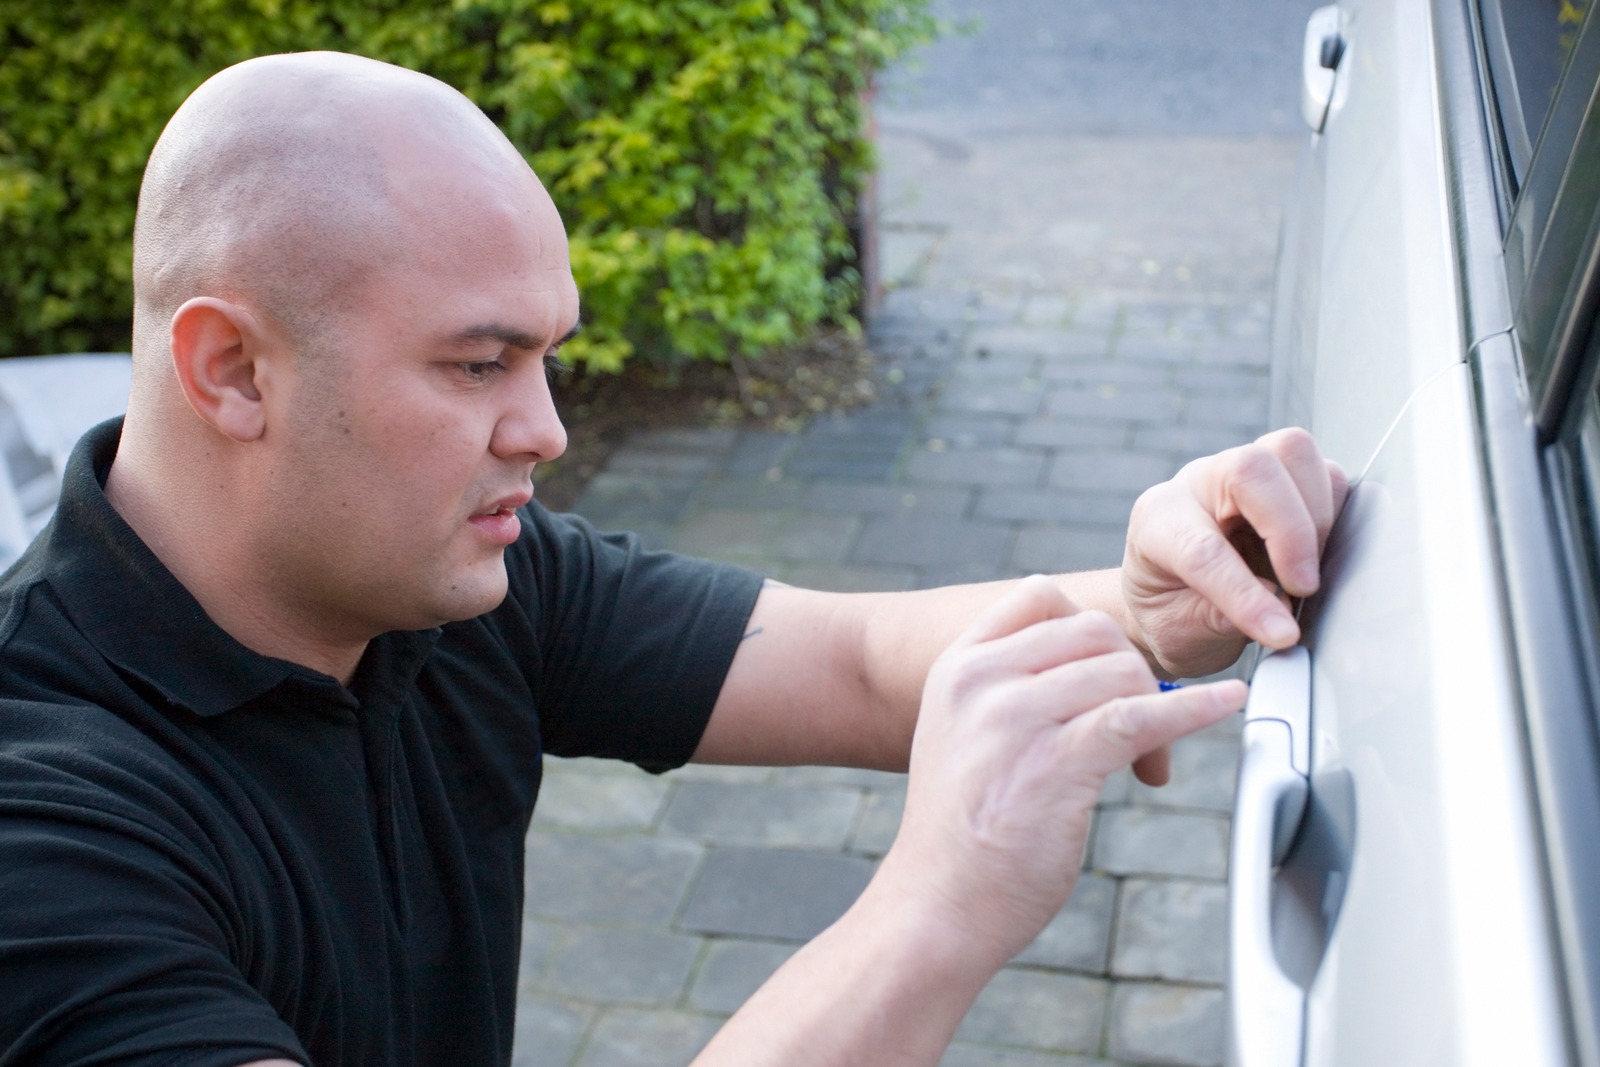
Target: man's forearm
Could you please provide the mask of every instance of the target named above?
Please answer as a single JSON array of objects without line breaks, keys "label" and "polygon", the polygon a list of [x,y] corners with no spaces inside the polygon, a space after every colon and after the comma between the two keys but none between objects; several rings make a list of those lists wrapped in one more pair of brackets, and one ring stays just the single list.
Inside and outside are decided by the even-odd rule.
[{"label": "man's forearm", "polygon": [[695,1067],[779,1067],[790,1065],[878,1064],[899,1067],[936,1064],[974,999],[1000,966],[947,926],[925,920],[911,904],[916,897],[890,884],[894,877],[885,869],[841,919],[798,952],[733,1016],[695,1062]]},{"label": "man's forearm", "polygon": [[[909,592],[844,594],[794,589],[774,583],[761,593],[695,760],[720,763],[849,765],[904,771],[921,695],[931,664],[969,623],[1015,587],[1017,581],[1000,581]],[[1126,634],[1133,628],[1122,598],[1118,569],[1056,576],[1052,579],[1078,608],[1106,611]]]}]

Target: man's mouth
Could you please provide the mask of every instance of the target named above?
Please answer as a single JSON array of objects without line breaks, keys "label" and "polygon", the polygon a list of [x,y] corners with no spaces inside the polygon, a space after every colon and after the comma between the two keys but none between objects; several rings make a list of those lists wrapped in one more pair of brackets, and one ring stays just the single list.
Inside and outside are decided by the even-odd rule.
[{"label": "man's mouth", "polygon": [[521,526],[520,520],[516,514],[516,509],[526,504],[532,497],[531,487],[526,490],[503,498],[484,510],[472,515],[468,521],[492,541],[501,545],[508,545],[514,542],[520,534]]}]

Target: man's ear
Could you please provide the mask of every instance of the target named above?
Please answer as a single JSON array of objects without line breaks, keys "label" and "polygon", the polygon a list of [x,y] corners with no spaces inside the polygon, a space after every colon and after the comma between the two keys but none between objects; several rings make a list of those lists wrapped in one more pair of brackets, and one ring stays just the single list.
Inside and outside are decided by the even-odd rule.
[{"label": "man's ear", "polygon": [[266,411],[260,390],[269,343],[257,319],[240,306],[212,297],[198,297],[185,302],[173,315],[170,334],[171,351],[176,375],[189,405],[201,419],[227,437],[240,442],[256,441],[265,430]]}]

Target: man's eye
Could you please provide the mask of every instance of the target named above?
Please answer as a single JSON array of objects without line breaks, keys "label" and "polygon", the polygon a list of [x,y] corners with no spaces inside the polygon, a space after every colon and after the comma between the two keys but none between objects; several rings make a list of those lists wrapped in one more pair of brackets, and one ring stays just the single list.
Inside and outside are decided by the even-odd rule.
[{"label": "man's eye", "polygon": [[547,380],[553,380],[557,377],[565,375],[572,371],[572,366],[562,361],[557,352],[550,352],[545,357],[544,362]]},{"label": "man's eye", "polygon": [[472,362],[459,364],[460,369],[470,379],[474,381],[482,381],[507,368],[500,362],[496,360]]}]

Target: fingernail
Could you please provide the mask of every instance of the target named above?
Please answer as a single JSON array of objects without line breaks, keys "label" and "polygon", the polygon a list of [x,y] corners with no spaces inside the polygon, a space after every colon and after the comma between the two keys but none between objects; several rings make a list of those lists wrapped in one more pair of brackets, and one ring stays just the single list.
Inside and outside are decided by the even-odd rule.
[{"label": "fingernail", "polygon": [[1262,620],[1262,629],[1267,639],[1267,643],[1275,647],[1282,647],[1293,643],[1298,635],[1298,629],[1292,620],[1285,614],[1271,613]]},{"label": "fingernail", "polygon": [[1319,584],[1320,575],[1318,565],[1309,562],[1294,569],[1294,579],[1298,588],[1308,591],[1315,590]]}]

